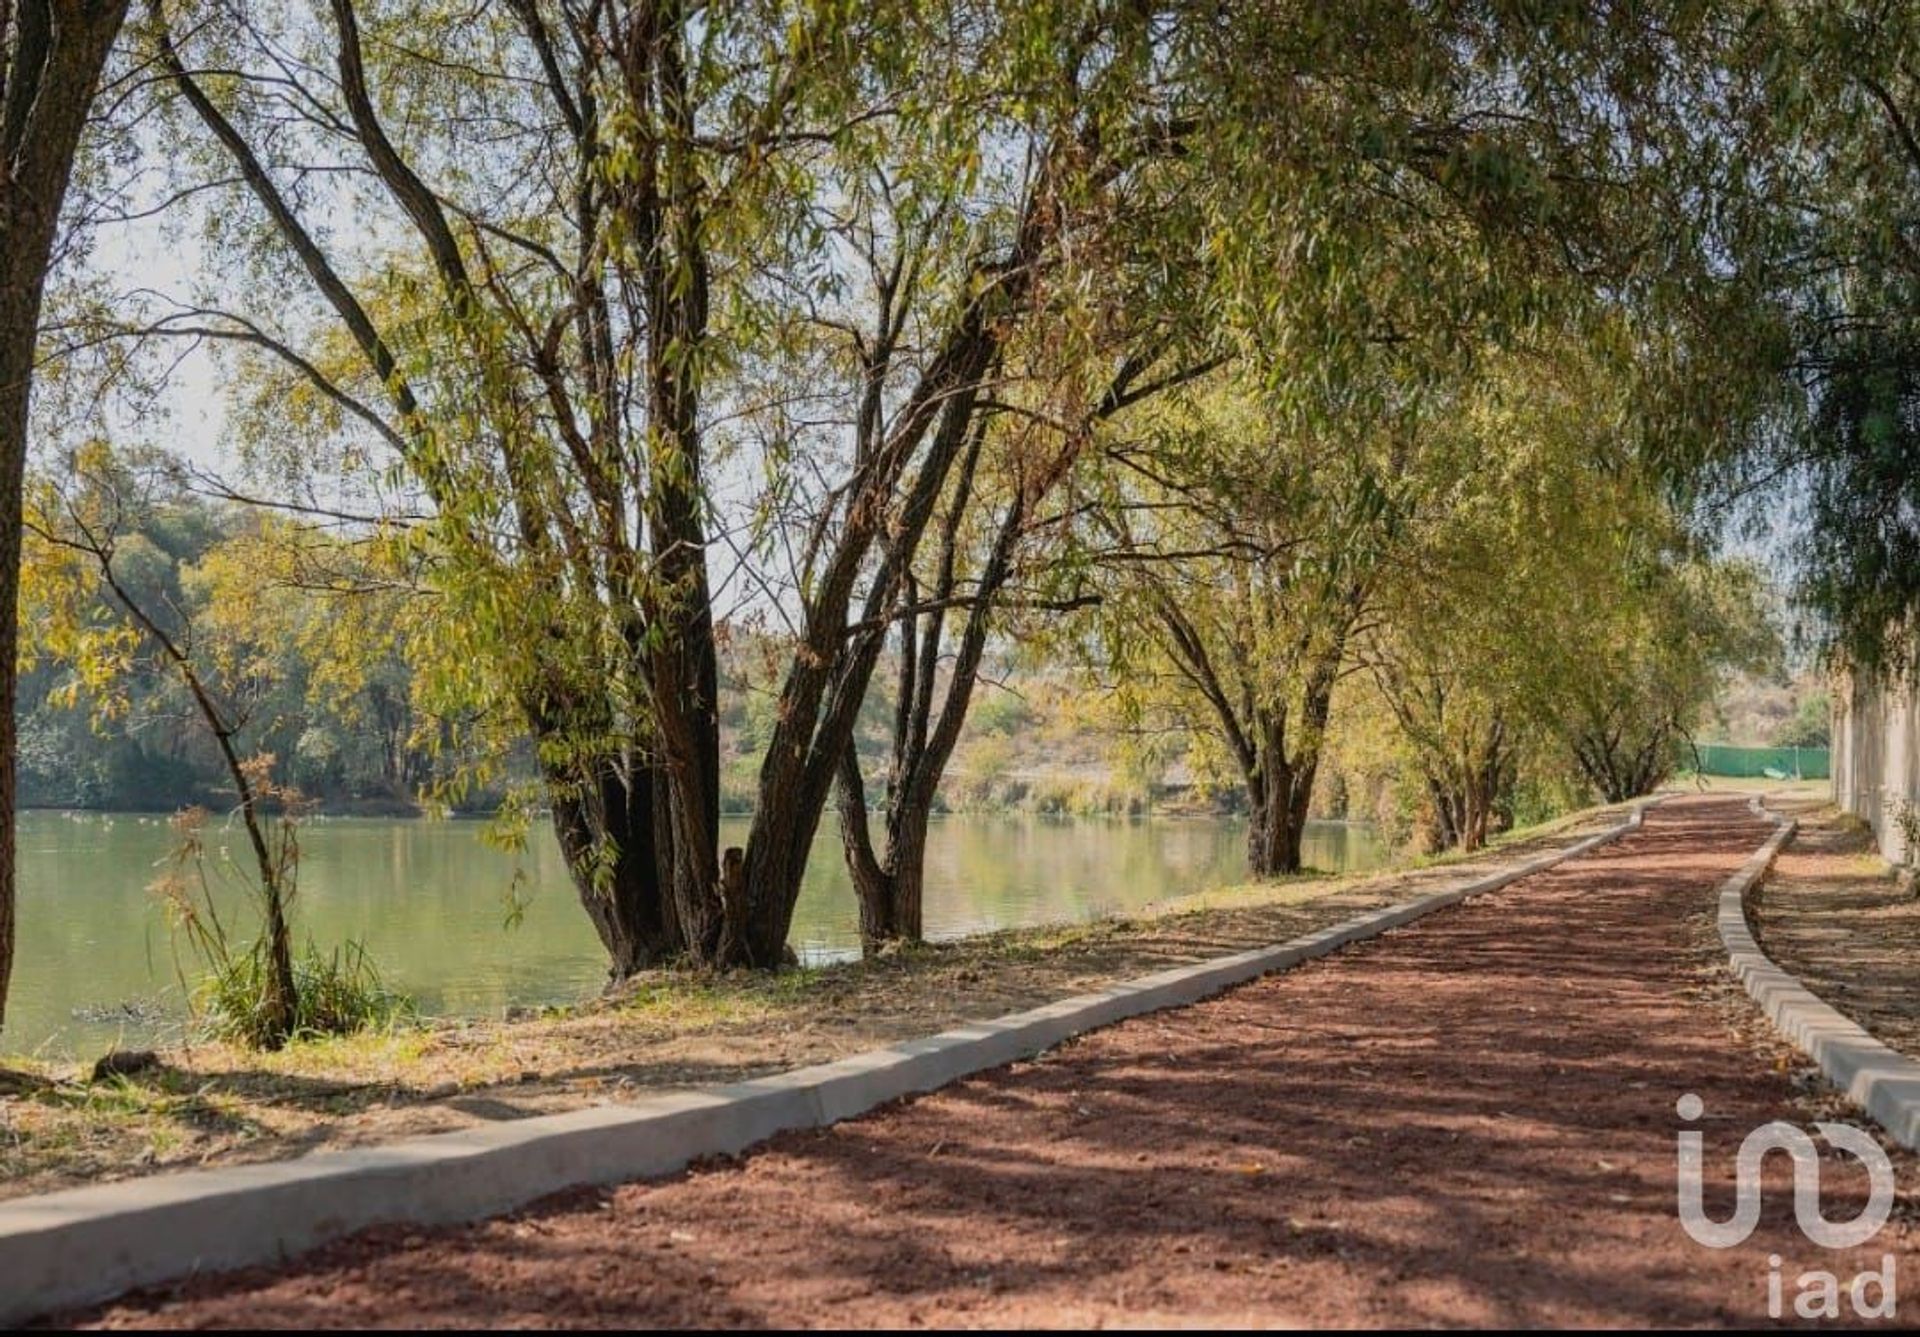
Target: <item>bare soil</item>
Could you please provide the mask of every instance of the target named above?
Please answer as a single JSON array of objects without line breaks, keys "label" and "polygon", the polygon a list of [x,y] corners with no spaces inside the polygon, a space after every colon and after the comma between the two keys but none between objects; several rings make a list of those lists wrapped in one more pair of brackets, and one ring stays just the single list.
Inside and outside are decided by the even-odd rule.
[{"label": "bare soil", "polygon": [[1575,841],[1619,820],[1618,809],[1595,809],[1525,833],[1478,857],[1372,875],[1294,878],[1215,891],[1162,904],[1124,919],[994,934],[818,969],[724,975],[658,972],[635,978],[609,997],[512,1021],[440,1021],[347,1040],[295,1044],[275,1055],[205,1044],[162,1051],[158,1066],[123,1079],[88,1081],[89,1062],[63,1071],[0,1074],[0,1199],[170,1169],[274,1159],[570,1109],[672,1089],[743,1080],[1006,1014],[1165,968],[1298,937],[1379,906],[1402,902]]},{"label": "bare soil", "polygon": [[[1720,1325],[1766,1321],[1769,1255],[1781,1256],[1789,1305],[1801,1270],[1824,1267],[1846,1280],[1890,1254],[1904,1286],[1920,1276],[1910,1199],[1871,1245],[1843,1254],[1816,1249],[1794,1227],[1787,1158],[1769,1157],[1762,1222],[1745,1245],[1710,1251],[1685,1236],[1675,1214],[1675,1100],[1689,1092],[1704,1100],[1709,1208],[1723,1218],[1732,1204],[1733,1150],[1748,1130],[1772,1118],[1802,1122],[1836,1108],[1730,982],[1708,918],[1715,886],[1769,831],[1735,800],[1708,796],[1657,808],[1642,832],[1587,857],[1333,956],[1196,1006],[1122,1023],[1041,1057],[823,1131],[780,1137],[753,1154],[661,1182],[566,1194],[509,1217],[449,1231],[371,1231],[283,1268],[199,1279],[82,1317],[102,1326],[1201,1325]],[[1842,1158],[1824,1167],[1826,1215],[1849,1218],[1865,1198],[1865,1176]],[[1920,1181],[1912,1157],[1895,1157],[1903,1190]]]},{"label": "bare soil", "polygon": [[1920,1057],[1920,898],[1902,888],[1876,848],[1865,823],[1825,802],[1775,804],[1799,819],[1800,827],[1749,905],[1762,949],[1819,997],[1866,1028],[1885,1044]]}]

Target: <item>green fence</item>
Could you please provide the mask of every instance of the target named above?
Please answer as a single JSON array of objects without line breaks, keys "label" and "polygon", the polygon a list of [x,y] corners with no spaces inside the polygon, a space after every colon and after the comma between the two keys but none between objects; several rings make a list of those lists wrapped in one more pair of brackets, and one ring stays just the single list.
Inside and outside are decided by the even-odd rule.
[{"label": "green fence", "polygon": [[1742,747],[1726,745],[1700,745],[1698,749],[1700,774],[1744,778],[1757,778],[1770,774],[1797,779],[1825,779],[1831,776],[1830,748],[1760,747]]}]

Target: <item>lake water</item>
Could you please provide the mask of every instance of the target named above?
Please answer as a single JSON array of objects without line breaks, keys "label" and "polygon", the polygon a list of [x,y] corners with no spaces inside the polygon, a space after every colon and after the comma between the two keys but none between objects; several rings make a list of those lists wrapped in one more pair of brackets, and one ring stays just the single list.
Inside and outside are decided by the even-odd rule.
[{"label": "lake water", "polygon": [[[477,823],[454,821],[322,818],[303,826],[296,925],[323,945],[362,940],[390,986],[411,994],[425,1014],[498,1015],[508,1006],[575,1001],[604,983],[604,959],[548,831],[540,827],[522,859],[524,911],[517,925],[506,926],[513,859],[481,843]],[[168,929],[148,887],[170,846],[166,819],[149,815],[30,812],[19,817],[19,945],[1,1050],[69,1056],[178,1036],[184,1010]],[[1153,901],[1244,880],[1244,825],[1207,819],[1109,820],[967,815],[935,820],[928,855],[926,918],[930,937],[953,937],[1000,928],[1082,920],[1123,913]],[[857,911],[830,825],[816,846],[794,922],[792,945],[809,961],[857,953]],[[1377,866],[1384,853],[1370,828],[1329,823],[1309,825],[1304,857],[1316,869],[1345,870]],[[209,848],[225,842],[237,858],[247,856],[238,825],[209,831]],[[744,843],[745,821],[724,823],[724,842]]]}]

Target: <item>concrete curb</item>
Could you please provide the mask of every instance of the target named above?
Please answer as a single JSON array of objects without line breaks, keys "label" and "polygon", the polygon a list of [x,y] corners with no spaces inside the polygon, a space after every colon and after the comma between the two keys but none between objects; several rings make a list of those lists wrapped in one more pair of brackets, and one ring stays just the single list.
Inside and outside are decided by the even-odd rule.
[{"label": "concrete curb", "polygon": [[1797,825],[1793,820],[1767,810],[1757,797],[1748,806],[1778,826],[1772,837],[1720,886],[1716,923],[1734,971],[1777,1030],[1813,1059],[1828,1079],[1905,1147],[1920,1150],[1920,1062],[1893,1050],[1818,997],[1764,954],[1750,930],[1744,898],[1761,881]]},{"label": "concrete curb", "polygon": [[373,1148],[317,1153],[294,1160],[161,1175],[0,1202],[0,1325],[104,1300],[126,1291],[199,1273],[277,1262],[352,1232],[383,1223],[448,1224],[501,1214],[562,1189],[666,1176],[703,1157],[736,1153],[784,1131],[822,1127],[975,1073],[1026,1058],[1082,1033],[1148,1012],[1189,1004],[1268,973],[1281,971],[1578,857],[1639,827],[1654,799],[1637,804],[1625,821],[1568,848],[1406,903],[1377,910],[1287,943],[1175,968],[1027,1011],[840,1060],[751,1081],[407,1140]]}]

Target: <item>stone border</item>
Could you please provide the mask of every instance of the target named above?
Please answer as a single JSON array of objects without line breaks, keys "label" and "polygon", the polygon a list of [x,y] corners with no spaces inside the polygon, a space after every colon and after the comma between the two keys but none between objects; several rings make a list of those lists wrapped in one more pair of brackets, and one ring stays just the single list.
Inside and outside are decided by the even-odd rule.
[{"label": "stone border", "polygon": [[449,1224],[498,1215],[565,1188],[665,1177],[701,1157],[734,1154],[784,1131],[821,1127],[1035,1054],[1079,1034],[1151,1011],[1186,1005],[1271,972],[1281,971],[1573,859],[1638,828],[1655,799],[1642,802],[1619,824],[1575,844],[1452,888],[1375,911],[1295,940],[1157,973],[1042,1007],[820,1065],[744,1082],[434,1135],[368,1148],[315,1153],[293,1160],[166,1174],[0,1202],[0,1325],[101,1301],[134,1289],[204,1272],[279,1262],[333,1239],[379,1224]]},{"label": "stone border", "polygon": [[1775,823],[1778,829],[1720,888],[1716,922],[1734,972],[1777,1030],[1813,1059],[1828,1079],[1906,1148],[1920,1150],[1920,1061],[1896,1052],[1813,993],[1764,954],[1753,935],[1746,916],[1745,896],[1759,884],[1798,825],[1793,819],[1771,812],[1757,796],[1748,802],[1754,813]]}]

